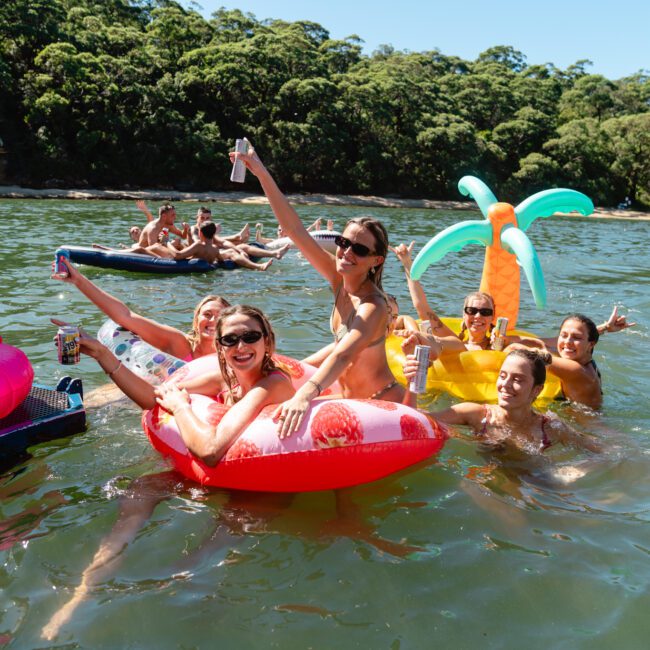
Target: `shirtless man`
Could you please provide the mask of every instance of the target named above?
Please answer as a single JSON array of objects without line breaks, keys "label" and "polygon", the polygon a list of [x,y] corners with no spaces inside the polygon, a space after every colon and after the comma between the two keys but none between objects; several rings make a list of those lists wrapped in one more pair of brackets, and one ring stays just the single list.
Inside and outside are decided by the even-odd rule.
[{"label": "shirtless man", "polygon": [[[196,222],[191,228],[190,232],[193,241],[199,241],[199,229],[202,223],[212,220],[212,214],[209,208],[202,206],[197,209]],[[247,243],[250,235],[250,227],[248,223],[240,230],[240,232],[233,235],[225,236],[221,236],[222,241],[223,240],[229,241],[235,244]],[[221,224],[216,223],[217,229],[216,234],[219,235],[221,231]]]},{"label": "shirtless man", "polygon": [[176,214],[174,206],[169,203],[165,203],[159,209],[158,214],[158,218],[148,222],[142,230],[137,246],[133,247],[132,252],[145,253],[150,252],[146,249],[155,245],[160,245],[165,246],[160,241],[168,231],[178,235],[183,239],[187,239],[189,228],[189,224],[183,223],[183,231],[178,230],[174,225]]},{"label": "shirtless man", "polygon": [[[266,250],[257,246],[248,244],[240,241],[242,233],[249,230],[248,223],[237,235],[225,236],[220,236],[221,224],[215,224],[216,228],[214,238],[215,245],[220,249],[223,255],[227,251],[233,251],[248,258],[253,257],[259,258],[264,257],[271,257],[277,259],[281,259],[290,248],[290,244],[276,250]],[[192,226],[191,231],[194,241],[199,241],[198,234],[201,225],[207,223],[211,222],[212,216],[211,212],[208,208],[200,207],[197,212],[197,220],[196,224]],[[248,238],[248,232],[245,237]]]},{"label": "shirtless man", "polygon": [[197,259],[201,259],[213,264],[226,260],[230,260],[243,267],[258,270],[264,271],[272,264],[272,260],[262,263],[257,263],[253,262],[245,255],[239,252],[236,247],[220,250],[219,246],[215,242],[216,225],[212,221],[207,221],[200,226],[199,233],[199,241],[193,243],[179,252],[171,249],[166,249],[166,255],[159,255],[162,257],[166,257],[178,260],[192,258]]}]

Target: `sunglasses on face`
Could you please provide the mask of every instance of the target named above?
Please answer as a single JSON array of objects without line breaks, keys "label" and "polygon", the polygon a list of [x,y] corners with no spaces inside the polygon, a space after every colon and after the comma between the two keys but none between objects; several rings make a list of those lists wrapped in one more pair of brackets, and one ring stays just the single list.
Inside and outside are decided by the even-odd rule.
[{"label": "sunglasses on face", "polygon": [[474,315],[479,314],[484,317],[493,316],[494,312],[493,308],[479,308],[470,306],[464,307],[464,313],[471,316],[476,316]]},{"label": "sunglasses on face", "polygon": [[220,345],[226,347],[232,347],[238,345],[241,340],[246,344],[252,344],[257,342],[264,336],[262,332],[258,331],[246,331],[241,334],[227,334],[220,337],[217,340]]},{"label": "sunglasses on face", "polygon": [[351,248],[353,253],[358,257],[365,257],[371,254],[371,250],[366,246],[362,244],[358,243],[354,243],[344,236],[338,235],[334,239],[336,246],[344,250]]}]

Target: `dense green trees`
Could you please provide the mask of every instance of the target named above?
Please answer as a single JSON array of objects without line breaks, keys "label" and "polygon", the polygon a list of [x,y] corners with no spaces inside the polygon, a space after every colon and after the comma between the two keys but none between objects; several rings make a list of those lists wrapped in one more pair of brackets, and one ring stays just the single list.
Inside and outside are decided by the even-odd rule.
[{"label": "dense green trees", "polygon": [[67,185],[170,187],[185,189],[229,189],[227,150],[237,136],[246,134],[256,144],[286,190],[390,194],[436,198],[459,198],[454,184],[467,172],[483,178],[505,198],[515,200],[530,192],[561,185],[584,190],[600,204],[617,204],[626,194],[639,204],[650,204],[650,78],[641,73],[615,82],[587,72],[587,61],[579,61],[563,72],[551,64],[527,65],[525,55],[507,46],[492,47],[471,62],[434,51],[410,53],[383,46],[371,56],[363,56],[359,36],[333,41],[324,27],[311,22],[258,21],[253,15],[221,9],[208,20],[171,0],[6,0],[0,6],[0,135],[9,153],[9,172],[17,182],[38,184],[54,178]]}]

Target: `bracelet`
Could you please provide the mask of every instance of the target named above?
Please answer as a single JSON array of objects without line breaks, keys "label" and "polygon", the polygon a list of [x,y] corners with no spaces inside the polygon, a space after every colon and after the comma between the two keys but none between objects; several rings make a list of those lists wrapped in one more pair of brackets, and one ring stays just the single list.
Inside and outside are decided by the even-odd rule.
[{"label": "bracelet", "polygon": [[317,390],[317,396],[318,396],[322,393],[323,389],[321,385],[317,382],[312,379],[308,379],[305,383],[311,383]]},{"label": "bracelet", "polygon": [[110,372],[105,371],[108,377],[113,378],[113,375],[117,373],[123,365],[121,360],[120,360],[114,370]]},{"label": "bracelet", "polygon": [[178,409],[175,410],[174,415],[175,415],[181,411],[189,409],[191,409],[191,405],[188,403],[186,403]]}]

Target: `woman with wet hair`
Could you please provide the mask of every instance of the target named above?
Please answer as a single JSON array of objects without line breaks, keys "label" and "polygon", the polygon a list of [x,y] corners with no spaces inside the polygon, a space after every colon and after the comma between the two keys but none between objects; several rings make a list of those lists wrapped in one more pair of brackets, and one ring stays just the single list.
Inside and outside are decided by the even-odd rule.
[{"label": "woman with wet hair", "polygon": [[[467,426],[471,428],[479,440],[493,450],[524,453],[530,455],[541,453],[554,444],[559,443],[598,452],[602,449],[599,443],[592,438],[576,431],[554,416],[539,413],[531,407],[543,388],[546,378],[546,368],[551,362],[551,353],[528,349],[518,349],[510,352],[503,361],[496,383],[498,404],[484,404],[468,402],[453,405],[444,410],[429,413],[444,424]],[[415,376],[419,364],[411,353],[406,360],[403,373],[409,381]]]}]

